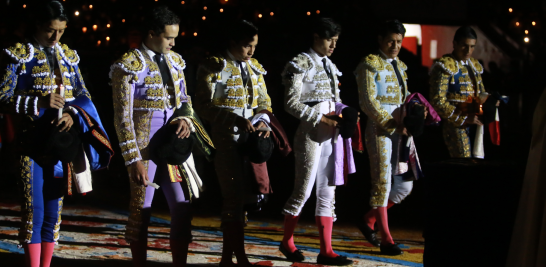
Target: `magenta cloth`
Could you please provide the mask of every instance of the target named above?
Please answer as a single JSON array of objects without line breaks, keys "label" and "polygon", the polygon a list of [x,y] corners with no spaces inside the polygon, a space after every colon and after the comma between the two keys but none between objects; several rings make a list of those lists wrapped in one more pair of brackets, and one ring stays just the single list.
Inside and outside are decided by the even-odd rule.
[{"label": "magenta cloth", "polygon": [[[354,161],[353,154],[351,147],[351,138],[343,139],[336,130],[336,136],[333,137],[338,139],[333,145],[334,150],[335,166],[334,176],[329,176],[329,186],[336,186],[343,185],[346,183],[347,175],[351,174],[356,172]],[[341,103],[336,103],[336,115],[340,115],[343,109],[348,106]]]},{"label": "magenta cloth", "polygon": [[441,121],[441,118],[432,106],[426,99],[424,96],[419,93],[414,93],[407,97],[406,100],[406,104],[410,102],[413,98],[417,97],[421,103],[427,107],[428,109],[428,113],[429,113],[426,120],[426,125],[437,123]]}]

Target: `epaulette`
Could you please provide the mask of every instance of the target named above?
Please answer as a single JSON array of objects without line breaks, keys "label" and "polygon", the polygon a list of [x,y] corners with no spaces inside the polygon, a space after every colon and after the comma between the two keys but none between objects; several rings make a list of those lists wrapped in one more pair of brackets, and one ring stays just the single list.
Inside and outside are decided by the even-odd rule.
[{"label": "epaulette", "polygon": [[112,78],[112,74],[115,69],[119,68],[128,73],[135,75],[135,77],[140,73],[145,70],[146,66],[145,59],[141,52],[137,49],[131,49],[126,53],[118,60],[111,66],[109,77]]},{"label": "epaulette", "polygon": [[185,62],[180,54],[179,54],[175,52],[171,51],[169,52],[170,58],[171,58],[173,63],[179,66],[182,70],[186,68]]},{"label": "epaulette", "polygon": [[29,42],[28,44],[16,43],[16,44],[4,50],[12,59],[19,63],[26,63],[32,60],[32,59],[34,55],[34,48]]},{"label": "epaulette", "polygon": [[371,54],[362,59],[362,63],[364,63],[367,67],[369,69],[375,72],[382,70],[385,68],[385,64],[380,56],[375,54]]},{"label": "epaulette", "polygon": [[479,74],[483,74],[484,69],[480,62],[476,59],[474,58],[470,58],[470,60],[474,68]]},{"label": "epaulette", "polygon": [[439,59],[435,60],[435,62],[431,68],[432,71],[435,67],[438,67],[448,74],[453,75],[457,74],[459,71],[459,66],[457,62],[454,58],[449,55],[445,55]]},{"label": "epaulette", "polygon": [[76,66],[80,63],[80,59],[76,51],[71,49],[65,44],[60,45],[62,44],[56,43],[56,47],[65,61],[70,65],[72,66]]},{"label": "epaulette", "polygon": [[305,53],[300,53],[302,54],[299,54],[295,57],[287,64],[286,69],[288,71],[292,73],[304,73],[313,68],[314,68],[313,60],[311,59],[309,55]]},{"label": "epaulette", "polygon": [[401,70],[406,71],[407,69],[407,65],[402,61],[398,58],[397,61],[398,65]]},{"label": "epaulette", "polygon": [[265,75],[267,74],[267,72],[263,67],[255,58],[251,58],[250,61],[250,65],[252,69],[260,74]]},{"label": "epaulette", "polygon": [[213,56],[204,60],[202,64],[202,67],[211,73],[218,73],[222,71],[226,67],[227,63],[225,59],[220,57]]}]

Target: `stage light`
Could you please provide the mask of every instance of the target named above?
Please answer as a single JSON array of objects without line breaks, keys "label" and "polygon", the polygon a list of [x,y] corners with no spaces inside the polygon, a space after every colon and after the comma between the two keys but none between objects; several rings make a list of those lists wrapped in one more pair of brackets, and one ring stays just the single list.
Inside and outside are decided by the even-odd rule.
[{"label": "stage light", "polygon": [[181,34],[181,36],[185,36],[185,32],[183,31]]},{"label": "stage light", "polygon": [[125,19],[122,19],[122,23],[125,23]]},{"label": "stage light", "polygon": [[101,42],[99,39],[97,42],[97,46],[100,46]]},{"label": "stage light", "polygon": [[83,27],[82,30],[83,33],[86,33],[87,31],[87,27]]},{"label": "stage light", "polygon": [[76,11],[75,14],[75,16],[79,16],[80,12],[79,14],[79,11]]},{"label": "stage light", "polygon": [[259,14],[258,17],[261,18],[262,18],[262,14]]},{"label": "stage light", "polygon": [[220,11],[222,14],[224,10],[222,9],[220,9]]},{"label": "stage light", "polygon": [[524,40],[524,42],[528,43],[530,41],[529,37],[525,37]]},{"label": "stage light", "polygon": [[89,5],[89,9],[93,9],[93,5]]},{"label": "stage light", "polygon": [[311,14],[311,12],[307,12],[307,15],[310,16]]},{"label": "stage light", "polygon": [[528,30],[525,30],[525,34],[528,34]]},{"label": "stage light", "polygon": [[518,26],[521,24],[518,22],[516,22],[515,25]]},{"label": "stage light", "polygon": [[106,39],[106,41],[110,41],[110,37],[107,36]]},{"label": "stage light", "polygon": [[207,6],[203,6],[205,7],[202,9],[207,10]]},{"label": "stage light", "polygon": [[317,9],[316,14],[320,14],[320,10],[318,10]]},{"label": "stage light", "polygon": [[270,16],[274,16],[274,12],[270,12]]},{"label": "stage light", "polygon": [[195,33],[192,35],[197,36],[197,32],[193,32]]},{"label": "stage light", "polygon": [[109,28],[112,26],[109,24],[106,25],[108,29]]},{"label": "stage light", "polygon": [[203,15],[202,20],[206,20],[206,17],[204,16]]},{"label": "stage light", "polygon": [[510,8],[508,10],[510,13],[514,11],[512,10],[514,9]]},{"label": "stage light", "polygon": [[181,1],[181,4],[184,5],[185,3],[185,1]]},{"label": "stage light", "polygon": [[24,3],[23,8],[26,8],[26,4],[25,5]]},{"label": "stage light", "polygon": [[97,25],[93,25],[93,27],[92,27],[94,31],[96,31],[98,26]]},{"label": "stage light", "polygon": [[532,25],[535,26],[536,24],[536,22],[534,21],[532,21]]}]

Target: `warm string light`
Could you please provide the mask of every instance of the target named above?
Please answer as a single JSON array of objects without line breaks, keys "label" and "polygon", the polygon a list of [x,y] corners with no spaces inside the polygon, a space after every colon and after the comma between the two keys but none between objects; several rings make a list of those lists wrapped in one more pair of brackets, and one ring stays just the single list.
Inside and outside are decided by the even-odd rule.
[{"label": "warm string light", "polygon": [[535,26],[536,24],[536,22],[534,21],[532,21],[532,25]]},{"label": "warm string light", "polygon": [[92,27],[94,31],[96,31],[98,27],[97,25],[93,25]]},{"label": "warm string light", "polygon": [[524,40],[525,43],[528,43],[530,41],[529,37],[525,37]]},{"label": "warm string light", "polygon": [[204,16],[203,15],[202,20],[206,20],[206,17]]},{"label": "warm string light", "polygon": [[207,10],[207,6],[203,6],[205,7],[202,9]]},{"label": "warm string light", "polygon": [[80,12],[79,14],[79,11],[76,11],[75,14],[75,16],[79,16]]},{"label": "warm string light", "polygon": [[107,36],[106,39],[106,41],[110,41],[110,37]]},{"label": "warm string light", "polygon": [[83,33],[86,33],[87,31],[87,27],[83,27],[82,30]]},{"label": "warm string light", "polygon": [[262,18],[262,14],[259,14],[258,17],[261,18]]},{"label": "warm string light", "polygon": [[122,19],[122,23],[125,23],[126,20],[124,19]]},{"label": "warm string light", "polygon": [[307,12],[307,15],[310,16],[311,14],[311,12]]},{"label": "warm string light", "polygon": [[221,8],[220,11],[222,14],[224,11],[224,9]]},{"label": "warm string light", "polygon": [[518,22],[516,22],[515,25],[518,26],[521,24]]},{"label": "warm string light", "polygon": [[528,34],[529,31],[527,30],[525,30],[525,34]]},{"label": "warm string light", "polygon": [[108,29],[109,28],[112,26],[109,24],[106,25]]},{"label": "warm string light", "polygon": [[89,5],[89,9],[93,9],[93,5]]},{"label": "warm string light", "polygon": [[197,36],[197,32],[193,32],[195,33],[192,35]]},{"label": "warm string light", "polygon": [[185,1],[181,1],[181,4],[184,5],[185,3]]},{"label": "warm string light", "polygon": [[185,32],[183,31],[181,34],[181,36],[185,36]]},{"label": "warm string light", "polygon": [[510,8],[508,10],[510,13],[514,11],[512,10],[514,9]]},{"label": "warm string light", "polygon": [[101,42],[99,39],[97,42],[97,46],[100,46]]},{"label": "warm string light", "polygon": [[274,12],[270,12],[270,16],[274,16]]},{"label": "warm string light", "polygon": [[24,3],[23,8],[26,8],[26,4],[25,5]]},{"label": "warm string light", "polygon": [[316,10],[316,14],[320,14],[320,10]]}]

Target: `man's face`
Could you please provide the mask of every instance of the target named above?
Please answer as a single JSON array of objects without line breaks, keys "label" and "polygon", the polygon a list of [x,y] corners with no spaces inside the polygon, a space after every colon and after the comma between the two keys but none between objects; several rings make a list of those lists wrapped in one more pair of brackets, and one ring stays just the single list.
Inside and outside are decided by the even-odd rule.
[{"label": "man's face", "polygon": [[459,41],[453,41],[453,49],[454,49],[453,53],[457,60],[467,60],[471,57],[476,45],[477,39],[472,39],[466,38]]},{"label": "man's face", "polygon": [[258,35],[253,36],[253,37],[246,40],[241,41],[237,43],[233,41],[230,42],[230,50],[229,48],[230,53],[234,56],[237,61],[247,61],[251,59],[255,51],[256,47],[258,43]]},{"label": "man's face", "polygon": [[314,38],[313,50],[322,57],[322,56],[326,56],[330,57],[333,53],[338,41],[339,37],[338,35],[334,36],[330,38],[321,38],[316,34],[315,33]]},{"label": "man's face", "polygon": [[384,36],[379,36],[378,39],[380,49],[388,58],[392,58],[393,59],[397,57],[401,49],[404,36],[402,34],[398,33],[390,33]]},{"label": "man's face", "polygon": [[56,19],[49,22],[41,25],[37,25],[37,28],[34,36],[39,44],[44,47],[52,47],[58,43],[65,30],[67,22]]},{"label": "man's face", "polygon": [[163,33],[159,34],[155,34],[154,31],[149,31],[148,35],[145,41],[145,45],[150,49],[155,52],[164,54],[169,52],[175,45],[175,39],[178,35],[179,29],[179,25],[166,25]]}]

